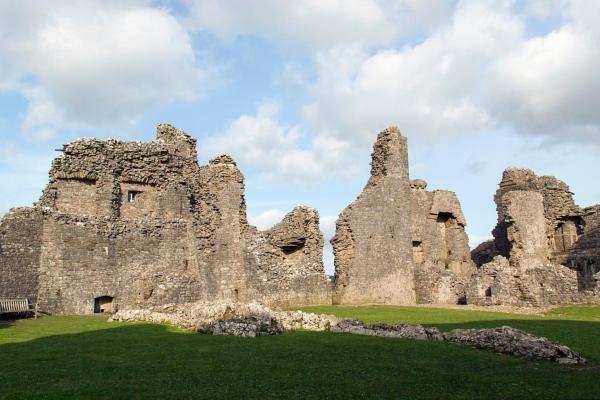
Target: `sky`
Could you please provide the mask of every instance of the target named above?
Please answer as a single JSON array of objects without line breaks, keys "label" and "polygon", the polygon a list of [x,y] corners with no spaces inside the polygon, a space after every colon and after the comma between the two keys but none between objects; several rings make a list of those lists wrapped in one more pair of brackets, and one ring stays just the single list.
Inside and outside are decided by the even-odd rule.
[{"label": "sky", "polygon": [[[189,0],[167,1],[125,0],[65,0],[43,1],[0,0],[0,216],[15,206],[28,206],[38,199],[47,182],[50,163],[64,143],[83,137],[152,141],[157,123],[171,123],[197,138],[200,164],[220,154],[231,154],[244,174],[249,221],[266,230],[298,204],[317,208],[327,242],[334,233],[336,216],[359,194],[368,179],[370,155],[377,133],[389,126],[398,126],[409,141],[410,178],[426,179],[429,190],[444,189],[456,192],[462,204],[472,247],[489,237],[497,219],[493,196],[504,169],[511,166],[532,168],[538,175],[554,175],[568,183],[580,207],[600,203],[600,163],[600,1],[596,0],[237,0]],[[325,245],[326,272],[333,273],[331,246]]]}]

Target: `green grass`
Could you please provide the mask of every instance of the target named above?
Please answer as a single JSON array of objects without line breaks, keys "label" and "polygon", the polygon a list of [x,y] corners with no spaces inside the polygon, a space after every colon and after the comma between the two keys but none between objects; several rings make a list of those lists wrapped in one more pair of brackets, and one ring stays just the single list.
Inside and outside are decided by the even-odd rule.
[{"label": "green grass", "polygon": [[475,327],[509,325],[558,340],[580,352],[590,360],[590,365],[583,368],[528,361],[451,344],[323,333],[296,332],[274,337],[247,339],[201,335],[183,331],[169,326],[140,323],[110,323],[99,317],[46,317],[35,320],[20,320],[11,325],[0,324],[0,399],[34,399],[83,398],[106,399],[163,398],[274,398],[297,399],[323,398],[508,399],[518,398],[553,399],[600,399],[600,307],[567,307],[554,310],[544,317],[484,312],[408,307],[311,307],[304,310],[323,312],[375,322],[401,322],[434,325],[445,331],[456,327]]}]

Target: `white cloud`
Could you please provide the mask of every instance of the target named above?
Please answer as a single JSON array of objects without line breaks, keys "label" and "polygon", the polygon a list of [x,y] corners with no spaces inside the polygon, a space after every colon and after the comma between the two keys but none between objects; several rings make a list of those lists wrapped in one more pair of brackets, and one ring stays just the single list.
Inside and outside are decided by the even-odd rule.
[{"label": "white cloud", "polygon": [[0,84],[0,89],[19,91],[29,102],[23,126],[24,133],[36,139],[46,139],[58,130],[101,129],[128,130],[133,128],[142,115],[172,101],[193,99],[202,93],[202,85],[206,70],[199,67],[189,36],[174,16],[165,9],[151,8],[149,2],[137,1],[87,1],[67,1],[45,2],[4,2],[0,4],[0,70],[4,78]]},{"label": "white cloud", "polygon": [[[318,78],[312,89],[314,100],[303,108],[305,121],[315,131],[329,131],[333,136],[349,139],[354,143],[371,142],[378,131],[389,125],[397,125],[411,138],[424,137],[431,140],[493,128],[509,128],[521,133],[542,135],[557,140],[572,139],[600,141],[600,76],[594,69],[600,62],[600,29],[596,20],[590,16],[600,14],[600,2],[571,1],[559,8],[565,21],[559,28],[542,36],[527,37],[526,14],[516,14],[512,2],[459,1],[450,24],[440,24],[422,43],[400,47],[389,47],[370,52],[360,47],[345,46],[319,51],[315,57]],[[557,11],[556,7],[545,9],[532,5],[541,14]]]},{"label": "white cloud", "polygon": [[320,225],[319,223],[320,228],[323,233],[326,243],[334,236],[335,232],[336,225],[335,224],[339,216],[331,216],[327,215],[320,217]]},{"label": "white cloud", "polygon": [[[326,174],[330,177],[338,176],[345,177],[351,176],[355,172],[355,168],[349,168],[351,157],[351,145],[346,141],[322,133],[310,138],[305,138],[299,127],[281,124],[278,120],[279,108],[275,102],[264,102],[259,105],[255,115],[243,115],[235,120],[221,133],[208,137],[203,143],[200,150],[204,156],[209,157],[224,153],[231,155],[245,169],[256,169],[260,176],[269,181],[285,182],[289,184],[308,184],[312,181],[320,178]],[[302,146],[302,139],[309,142],[306,146]]]},{"label": "white cloud", "polygon": [[[574,134],[580,129],[584,139],[590,138],[585,132],[592,124],[595,128],[596,134],[600,134],[600,78],[596,67],[600,62],[600,35],[595,34],[582,24],[571,23],[542,37],[537,37],[526,41],[513,51],[497,60],[491,72],[489,92],[490,109],[501,119],[519,130],[531,133],[545,133],[557,135]],[[600,15],[600,7],[596,14]]]},{"label": "white cloud", "polygon": [[275,0],[232,0],[228,1],[210,0],[187,0],[190,10],[189,25],[195,29],[212,31],[224,38],[230,38],[240,35],[254,35],[279,44],[298,44],[309,49],[323,49],[346,45],[377,46],[391,44],[401,36],[420,34],[447,20],[451,14],[451,2],[445,0],[298,0],[291,2]]},{"label": "white cloud", "polygon": [[360,0],[349,2],[342,0],[302,0],[290,2],[275,0],[260,0],[256,1],[238,0],[229,1],[209,0],[192,0],[187,2],[191,9],[190,24],[197,29],[205,29],[226,37],[246,34],[262,36],[275,41],[289,41],[312,47],[327,47],[341,43],[352,43],[361,42],[367,44],[389,42],[394,36],[396,29],[376,0]]},{"label": "white cloud", "polygon": [[488,235],[489,236],[470,235],[468,236],[469,240],[469,246],[471,250],[475,249],[478,245],[486,241],[493,239],[493,237]]},{"label": "white cloud", "polygon": [[261,213],[257,215],[250,215],[248,218],[250,224],[256,226],[260,230],[265,230],[269,229],[282,220],[286,214],[282,211],[278,209],[271,209]]},{"label": "white cloud", "polygon": [[398,124],[403,132],[410,136],[421,135],[433,137],[480,130],[492,124],[491,117],[478,101],[478,93],[483,83],[481,74],[495,54],[501,53],[515,46],[522,34],[522,25],[508,13],[508,9],[492,10],[483,3],[470,3],[457,8],[452,25],[442,27],[419,45],[378,51],[374,54],[355,54],[348,63],[348,57],[341,58],[339,48],[321,53],[316,57],[319,77],[315,90],[317,100],[305,108],[304,114],[309,124],[317,130],[327,129],[370,141],[379,130],[387,125]]}]

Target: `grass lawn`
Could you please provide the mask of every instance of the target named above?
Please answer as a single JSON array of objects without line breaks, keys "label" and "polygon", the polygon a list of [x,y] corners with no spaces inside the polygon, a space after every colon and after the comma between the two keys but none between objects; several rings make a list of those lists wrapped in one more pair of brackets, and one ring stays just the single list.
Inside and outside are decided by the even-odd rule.
[{"label": "grass lawn", "polygon": [[427,308],[378,306],[374,307],[306,307],[306,311],[324,312],[375,322],[423,323],[447,330],[457,327],[479,327],[509,325],[562,342],[578,351],[589,360],[589,366],[581,368],[561,366],[546,362],[532,362],[452,344],[324,333],[295,332],[275,337],[244,339],[232,337],[215,337],[187,332],[168,326],[142,323],[110,323],[99,317],[67,316],[44,317],[37,320],[20,320],[12,324],[0,324],[0,399],[102,398],[107,399],[163,398],[274,398],[297,399],[324,398],[499,399],[525,398],[532,399],[600,399],[600,307],[568,307],[556,309],[542,317],[486,312]]}]

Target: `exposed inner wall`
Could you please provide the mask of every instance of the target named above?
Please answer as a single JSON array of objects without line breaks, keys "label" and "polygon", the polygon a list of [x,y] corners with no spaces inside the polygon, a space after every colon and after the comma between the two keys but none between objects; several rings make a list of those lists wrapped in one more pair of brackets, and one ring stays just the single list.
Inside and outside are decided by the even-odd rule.
[{"label": "exposed inner wall", "polygon": [[465,286],[474,270],[474,265],[471,259],[465,227],[466,223],[458,200],[455,194],[449,191],[437,190],[433,192],[426,191],[426,182],[418,179],[411,181],[411,211],[413,254],[415,265],[415,287],[417,303],[441,303],[458,304],[465,303]]}]

